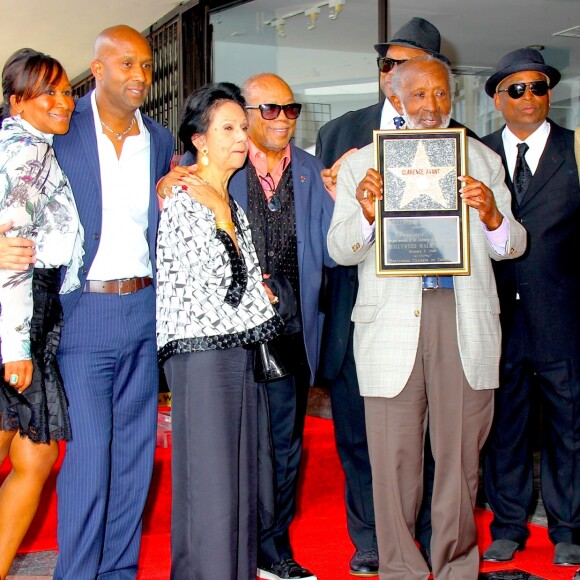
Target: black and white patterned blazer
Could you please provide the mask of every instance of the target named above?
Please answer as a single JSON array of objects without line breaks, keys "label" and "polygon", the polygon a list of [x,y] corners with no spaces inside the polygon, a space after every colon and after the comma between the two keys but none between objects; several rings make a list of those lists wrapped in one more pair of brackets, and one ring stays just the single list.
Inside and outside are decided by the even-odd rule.
[{"label": "black and white patterned blazer", "polygon": [[174,354],[206,350],[231,348],[265,341],[276,335],[282,323],[270,303],[262,284],[262,276],[246,216],[235,201],[231,198],[232,218],[235,223],[239,254],[227,232],[215,228],[215,216],[212,211],[182,191],[177,191],[172,198],[166,199],[160,221],[157,244],[157,342],[161,364]]}]

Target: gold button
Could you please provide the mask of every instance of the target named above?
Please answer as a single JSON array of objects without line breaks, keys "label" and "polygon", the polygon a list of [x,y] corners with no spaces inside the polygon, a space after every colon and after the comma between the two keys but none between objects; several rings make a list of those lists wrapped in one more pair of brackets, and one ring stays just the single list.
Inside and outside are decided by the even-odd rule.
[{"label": "gold button", "polygon": [[415,316],[418,317],[419,317],[421,313],[420,314],[420,310],[415,310],[414,313]]},{"label": "gold button", "polygon": [[357,243],[352,246],[352,250],[353,252],[357,252],[360,248],[361,247],[359,243]]}]

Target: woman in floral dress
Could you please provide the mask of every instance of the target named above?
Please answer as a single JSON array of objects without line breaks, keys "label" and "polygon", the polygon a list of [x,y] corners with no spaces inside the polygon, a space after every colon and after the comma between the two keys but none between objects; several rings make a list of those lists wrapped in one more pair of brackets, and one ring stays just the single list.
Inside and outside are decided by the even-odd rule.
[{"label": "woman in floral dress", "polygon": [[32,239],[36,245],[36,263],[25,271],[0,270],[0,332],[3,372],[0,376],[0,463],[10,456],[12,470],[0,488],[0,579],[5,579],[13,558],[35,514],[43,486],[58,455],[58,441],[71,439],[66,399],[55,358],[62,324],[62,311],[58,295],[79,287],[78,270],[82,262],[82,231],[69,183],[58,164],[51,146],[53,135],[67,133],[74,106],[69,80],[61,65],[51,57],[29,49],[22,49],[10,57],[2,71],[2,85],[5,109],[8,113],[0,131],[0,223],[11,221],[14,227],[4,235]]}]

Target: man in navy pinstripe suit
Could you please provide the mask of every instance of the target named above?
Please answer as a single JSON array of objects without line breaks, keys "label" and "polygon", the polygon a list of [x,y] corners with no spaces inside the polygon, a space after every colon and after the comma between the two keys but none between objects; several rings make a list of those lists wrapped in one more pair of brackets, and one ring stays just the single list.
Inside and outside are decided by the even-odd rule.
[{"label": "man in navy pinstripe suit", "polygon": [[158,212],[155,183],[168,170],[174,144],[169,132],[139,112],[152,81],[152,50],[143,36],[125,25],[107,29],[97,37],[91,69],[96,81],[96,90],[79,100],[68,134],[53,143],[59,162],[70,180],[85,232],[84,266],[80,273],[82,287],[62,301],[65,321],[58,361],[67,393],[73,434],[57,482],[59,555],[54,578],[78,580],[104,578],[119,580],[136,577],[141,535],[141,518],[149,487],[154,458],[158,380],[155,329],[154,257]]}]

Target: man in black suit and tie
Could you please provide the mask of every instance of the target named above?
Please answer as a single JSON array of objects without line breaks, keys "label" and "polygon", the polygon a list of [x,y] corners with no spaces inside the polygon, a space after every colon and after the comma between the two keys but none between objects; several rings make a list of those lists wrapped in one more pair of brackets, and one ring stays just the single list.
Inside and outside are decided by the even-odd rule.
[{"label": "man in black suit and tie", "polygon": [[529,535],[527,520],[533,495],[532,446],[536,422],[530,408],[538,392],[542,410],[541,492],[548,517],[549,536],[555,546],[553,563],[560,566],[580,564],[580,275],[577,253],[580,243],[580,188],[574,149],[574,133],[547,119],[552,89],[560,79],[559,71],[545,64],[540,52],[526,48],[513,51],[500,59],[497,70],[486,82],[485,89],[506,121],[506,126],[482,140],[501,156],[506,172],[506,183],[512,193],[513,214],[528,231],[527,252],[519,259],[494,264],[500,302],[503,338],[500,374],[501,388],[496,391],[494,426],[488,440],[484,466],[485,491],[495,516],[491,526],[493,542],[482,557],[487,561],[510,561],[516,550],[523,549]]},{"label": "man in black suit and tie", "polygon": [[[367,445],[363,399],[360,395],[353,355],[353,326],[351,316],[358,289],[357,267],[339,266],[327,271],[325,328],[322,341],[319,380],[324,384],[329,385],[337,448],[346,478],[347,523],[350,537],[356,549],[350,563],[351,575],[367,576],[378,572],[378,561],[370,464]],[[441,36],[437,28],[425,19],[416,16],[395,32],[389,42],[374,45],[378,55],[377,62],[380,73],[380,87],[386,98],[383,102],[355,111],[349,112],[329,122],[320,129],[316,145],[316,153],[327,169],[322,173],[328,190],[334,191],[337,174],[344,156],[371,143],[374,129],[398,129],[404,127],[404,121],[392,104],[391,78],[396,66],[410,59],[429,54],[450,65],[449,61],[440,51]],[[425,507],[426,513],[417,529],[417,536],[426,553],[429,553],[430,531],[430,508],[428,500]],[[426,469],[426,497],[430,498],[430,490],[432,486],[433,462],[431,458]],[[462,127],[452,119],[448,127]],[[426,456],[432,457],[428,448]],[[469,136],[477,136],[468,130]]]}]

